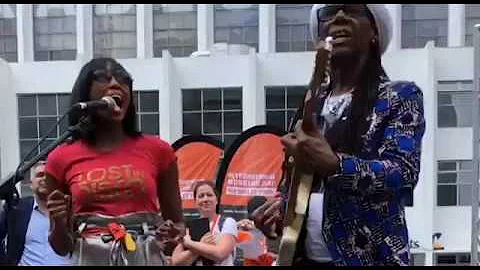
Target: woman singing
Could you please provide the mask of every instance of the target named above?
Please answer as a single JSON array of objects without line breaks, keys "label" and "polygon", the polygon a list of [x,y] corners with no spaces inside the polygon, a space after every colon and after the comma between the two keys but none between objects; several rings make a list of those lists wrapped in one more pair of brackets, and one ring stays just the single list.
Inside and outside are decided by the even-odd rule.
[{"label": "woman singing", "polygon": [[[136,129],[136,114],[132,94],[132,77],[118,62],[110,58],[98,58],[92,60],[82,67],[72,90],[72,104],[100,99],[106,96],[112,97],[116,102],[115,108],[99,110],[90,114],[90,125],[80,133],[74,135],[72,141],[59,146],[48,155],[44,191],[49,194],[47,204],[51,224],[49,241],[55,252],[61,255],[72,253],[78,265],[141,265],[164,264],[164,259],[162,250],[167,242],[183,235],[183,222],[176,158],[173,150],[168,143],[156,137],[141,134]],[[77,125],[83,113],[74,110],[70,115],[69,126]]]}]

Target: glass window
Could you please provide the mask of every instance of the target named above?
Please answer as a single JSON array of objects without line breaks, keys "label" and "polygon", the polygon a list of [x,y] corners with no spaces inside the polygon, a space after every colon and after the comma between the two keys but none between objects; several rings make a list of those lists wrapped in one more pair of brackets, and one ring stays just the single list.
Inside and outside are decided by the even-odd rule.
[{"label": "glass window", "polygon": [[57,108],[56,104],[57,100],[57,96],[55,95],[38,95],[38,109],[39,115],[46,116],[53,116],[57,115]]},{"label": "glass window", "polygon": [[313,49],[312,38],[310,34],[309,27],[310,14],[313,4],[276,4],[276,51],[279,52],[304,51],[312,51]]},{"label": "glass window", "polygon": [[[183,111],[196,111],[201,110],[202,106],[202,91],[183,91],[182,94],[182,103]],[[209,99],[209,94],[207,94],[207,98],[206,102],[207,104],[211,102]],[[212,90],[210,89],[205,89],[205,91],[209,92]]]},{"label": "glass window", "polygon": [[427,4],[402,4],[402,37],[401,35],[402,48],[423,48],[427,42],[431,40],[435,41],[435,47],[447,47],[448,23],[448,4],[439,4],[435,5]]},{"label": "glass window", "polygon": [[425,263],[426,257],[425,253],[412,253],[411,259],[409,265],[410,266],[425,266]]},{"label": "glass window", "polygon": [[215,4],[214,21],[214,43],[245,44],[254,47],[258,52],[258,41],[259,13],[258,4]]},{"label": "glass window", "polygon": [[159,92],[156,90],[144,90],[140,91],[134,91],[134,100],[137,112],[137,127],[141,132],[155,135],[159,135]]},{"label": "glass window", "polygon": [[186,135],[190,135],[201,134],[203,133],[202,128],[202,114],[199,112],[184,112],[183,115],[183,134]]},{"label": "glass window", "polygon": [[474,25],[480,23],[480,5],[478,4],[465,4],[465,46],[473,46],[473,37]]},{"label": "glass window", "polygon": [[34,33],[34,61],[70,60],[76,60],[76,4],[34,4],[33,9]]},{"label": "glass window", "polygon": [[[67,116],[58,127],[54,126],[57,122],[70,106],[70,94],[18,94],[17,101],[19,116],[19,132],[20,154],[20,159],[31,159],[54,140],[64,131],[68,125]],[[47,136],[47,140],[40,146],[38,146],[40,139],[43,135]],[[32,154],[27,157],[28,152],[37,146],[37,149]]]},{"label": "glass window", "polygon": [[161,57],[162,50],[168,49],[173,57],[183,57],[188,56],[193,52],[197,50],[197,4],[153,4],[153,43],[154,57]]},{"label": "glass window", "polygon": [[294,116],[296,112],[298,107],[300,107],[304,94],[308,86],[269,86],[265,87],[266,99],[266,124],[274,126],[283,130],[287,130],[292,117]]},{"label": "glass window", "polygon": [[437,104],[438,108],[437,109],[438,127],[472,127],[472,90],[473,88],[472,81],[440,81],[438,84],[438,89],[437,96],[438,100]]},{"label": "glass window", "polygon": [[227,148],[243,130],[242,109],[242,87],[232,87],[230,88],[186,89],[182,89],[183,111],[183,135],[192,135],[199,134],[206,135],[217,138],[224,141]]},{"label": "glass window", "polygon": [[17,34],[16,11],[16,4],[0,4],[0,57],[9,62],[17,62]]},{"label": "glass window", "polygon": [[136,58],[137,49],[136,26],[136,4],[95,4],[94,7],[93,26],[94,42],[94,57],[100,57],[102,56],[116,58]]},{"label": "glass window", "polygon": [[438,161],[437,186],[437,206],[467,206],[471,205],[473,172],[472,171],[472,161],[463,160],[453,161],[444,160]]},{"label": "glass window", "polygon": [[440,254],[436,253],[438,254],[434,254],[435,258],[435,265],[441,266],[442,265],[449,265],[466,266],[470,266],[470,261],[471,261],[470,257],[471,253],[450,253]]},{"label": "glass window", "polygon": [[204,89],[203,92],[203,109],[206,110],[221,110],[222,104],[221,94],[221,90],[217,88],[215,89]]},{"label": "glass window", "polygon": [[241,110],[242,108],[242,88],[238,87],[239,88],[231,88],[230,87],[228,91],[223,91],[223,105],[225,110]]},{"label": "glass window", "polygon": [[19,116],[35,116],[37,111],[36,95],[24,94],[25,95],[20,95],[18,98],[18,110]]}]

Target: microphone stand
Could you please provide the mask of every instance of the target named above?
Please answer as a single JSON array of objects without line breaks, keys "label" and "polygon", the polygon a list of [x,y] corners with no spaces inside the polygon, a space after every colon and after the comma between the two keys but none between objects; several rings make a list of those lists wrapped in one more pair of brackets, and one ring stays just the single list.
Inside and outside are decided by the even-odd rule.
[{"label": "microphone stand", "polygon": [[18,182],[22,181],[25,173],[29,171],[35,164],[41,160],[45,159],[51,151],[59,145],[64,142],[72,136],[81,132],[90,124],[90,117],[87,115],[80,117],[79,121],[75,126],[71,126],[49,145],[45,148],[37,155],[29,161],[18,167],[16,171],[10,174],[4,179],[2,179],[0,187],[0,200],[5,200],[6,202],[7,208],[11,208],[13,206],[13,202],[17,201],[19,197],[18,192],[15,186]]}]

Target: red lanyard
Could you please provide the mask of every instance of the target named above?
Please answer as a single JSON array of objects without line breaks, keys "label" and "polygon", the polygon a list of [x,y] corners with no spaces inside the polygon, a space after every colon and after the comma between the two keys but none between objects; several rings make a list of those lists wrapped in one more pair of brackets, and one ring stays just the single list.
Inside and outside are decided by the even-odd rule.
[{"label": "red lanyard", "polygon": [[[214,230],[217,224],[220,219],[221,216],[219,214],[213,223],[212,222],[212,227],[210,229],[211,233],[214,234]],[[221,230],[221,228],[218,229]]]},{"label": "red lanyard", "polygon": [[268,253],[268,249],[266,241],[266,239],[264,236],[261,241],[260,239],[260,243],[263,249],[263,253],[266,254],[264,253]]}]

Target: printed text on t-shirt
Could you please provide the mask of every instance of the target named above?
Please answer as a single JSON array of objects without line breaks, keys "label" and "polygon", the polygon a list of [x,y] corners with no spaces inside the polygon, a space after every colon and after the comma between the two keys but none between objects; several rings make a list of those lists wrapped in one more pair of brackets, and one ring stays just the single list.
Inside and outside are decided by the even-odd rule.
[{"label": "printed text on t-shirt", "polygon": [[114,201],[120,199],[124,200],[133,197],[145,195],[145,187],[144,183],[145,179],[145,175],[144,171],[136,170],[132,169],[132,164],[124,164],[126,165],[114,166],[110,166],[106,168],[97,168],[87,171],[81,173],[78,180],[80,191],[86,193],[89,199],[96,202],[103,201]]}]

